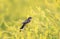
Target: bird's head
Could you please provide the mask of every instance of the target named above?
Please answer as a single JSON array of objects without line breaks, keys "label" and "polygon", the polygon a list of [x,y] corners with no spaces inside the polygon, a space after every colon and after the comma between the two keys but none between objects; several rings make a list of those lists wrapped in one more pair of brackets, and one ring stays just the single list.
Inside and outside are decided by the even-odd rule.
[{"label": "bird's head", "polygon": [[32,17],[27,18],[30,19],[32,19]]}]

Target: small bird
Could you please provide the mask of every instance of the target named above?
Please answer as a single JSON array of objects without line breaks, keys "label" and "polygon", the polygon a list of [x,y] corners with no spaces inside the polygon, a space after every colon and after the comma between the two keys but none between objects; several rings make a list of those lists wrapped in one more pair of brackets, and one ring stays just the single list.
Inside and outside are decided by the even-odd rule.
[{"label": "small bird", "polygon": [[24,21],[22,27],[19,29],[23,29],[25,26],[27,24],[31,21],[32,17],[29,17],[28,19]]}]

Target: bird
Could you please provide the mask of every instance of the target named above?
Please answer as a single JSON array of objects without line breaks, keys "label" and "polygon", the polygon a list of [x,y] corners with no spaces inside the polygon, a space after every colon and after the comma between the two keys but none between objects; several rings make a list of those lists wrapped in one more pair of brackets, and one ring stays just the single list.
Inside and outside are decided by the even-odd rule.
[{"label": "bird", "polygon": [[32,17],[27,17],[29,18],[25,20],[22,24],[23,24],[20,29],[23,29],[25,26],[27,24],[31,21]]}]

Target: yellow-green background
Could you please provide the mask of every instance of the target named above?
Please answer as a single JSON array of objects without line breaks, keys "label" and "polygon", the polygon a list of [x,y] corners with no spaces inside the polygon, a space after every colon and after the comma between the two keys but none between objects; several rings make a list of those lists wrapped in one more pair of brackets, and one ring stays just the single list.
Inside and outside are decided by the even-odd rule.
[{"label": "yellow-green background", "polygon": [[[60,0],[0,0],[0,39],[59,39],[59,32],[60,28],[59,30],[60,26]],[[28,18],[28,17],[32,17],[32,19],[30,23],[26,25],[26,27],[20,32],[19,33],[20,29],[21,25],[22,27],[22,22]]]}]

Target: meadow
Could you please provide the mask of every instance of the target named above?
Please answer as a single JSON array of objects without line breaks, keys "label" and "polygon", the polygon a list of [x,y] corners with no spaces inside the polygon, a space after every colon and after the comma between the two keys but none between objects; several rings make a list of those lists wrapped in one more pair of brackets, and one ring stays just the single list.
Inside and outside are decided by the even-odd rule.
[{"label": "meadow", "polygon": [[[0,39],[60,39],[60,0],[0,0]],[[27,24],[21,32],[20,31],[20,27],[22,26],[22,22],[26,20],[28,17],[32,17],[32,18],[31,22]]]}]

